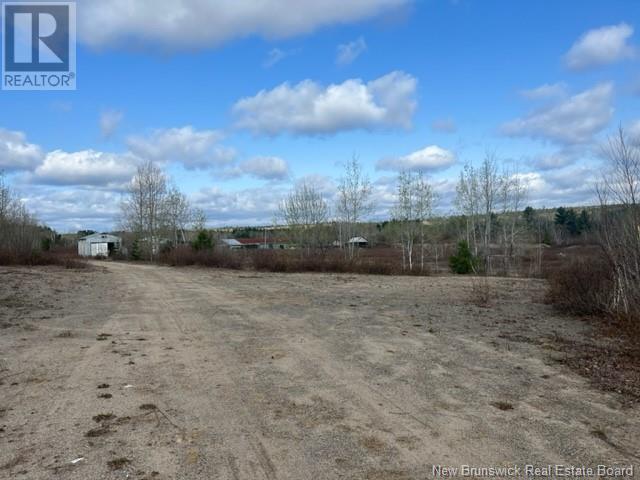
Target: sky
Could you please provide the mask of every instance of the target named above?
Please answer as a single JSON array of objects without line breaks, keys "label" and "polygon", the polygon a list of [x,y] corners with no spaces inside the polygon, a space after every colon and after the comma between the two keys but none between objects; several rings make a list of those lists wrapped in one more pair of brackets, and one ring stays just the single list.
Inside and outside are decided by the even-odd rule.
[{"label": "sky", "polygon": [[519,172],[529,183],[528,204],[539,208],[594,203],[593,189],[602,167],[601,145],[621,124],[634,142],[640,143],[640,2],[636,0],[291,0],[135,0],[77,0],[77,89],[73,91],[0,91],[0,165],[15,191],[39,220],[61,232],[115,229],[124,192],[139,162],[150,159],[158,163],[195,206],[206,211],[209,226],[270,225],[282,197],[300,181],[311,182],[332,202],[343,163],[356,154],[374,186],[375,218],[385,218],[394,200],[396,178],[400,170],[424,171],[439,194],[438,213],[452,213],[456,180],[464,163],[478,164],[489,151],[495,154],[511,172]]}]

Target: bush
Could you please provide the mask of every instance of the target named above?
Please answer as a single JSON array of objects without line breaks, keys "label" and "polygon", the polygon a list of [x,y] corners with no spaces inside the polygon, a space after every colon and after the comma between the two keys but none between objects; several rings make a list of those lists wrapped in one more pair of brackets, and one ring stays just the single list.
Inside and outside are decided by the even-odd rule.
[{"label": "bush", "polygon": [[452,271],[457,274],[468,274],[473,272],[476,270],[477,260],[472,254],[468,244],[466,241],[460,241],[457,248],[457,252],[449,258],[449,264]]},{"label": "bush", "polygon": [[200,230],[196,238],[192,244],[192,246],[196,251],[207,250],[211,250],[213,247],[213,241],[211,236],[208,231],[204,230]]},{"label": "bush", "polygon": [[142,259],[142,253],[139,241],[138,239],[135,239],[132,244],[130,254],[131,260],[138,261]]},{"label": "bush", "polygon": [[179,246],[168,252],[162,253],[159,257],[159,263],[174,266],[197,266],[212,267],[234,269],[241,269],[243,266],[243,258],[240,252],[207,250],[196,250],[190,246]]},{"label": "bush", "polygon": [[614,290],[613,272],[610,264],[602,257],[595,256],[588,259],[579,258],[573,259],[566,265],[547,273],[549,287],[546,300],[561,312],[577,315],[594,315],[608,313]]},{"label": "bush", "polygon": [[50,265],[59,266],[69,269],[82,269],[90,267],[87,262],[76,255],[65,252],[58,252],[54,251],[40,252],[36,251],[26,254],[17,253],[6,250],[0,250],[0,265],[9,266],[16,266],[20,265],[27,266],[46,266]]}]

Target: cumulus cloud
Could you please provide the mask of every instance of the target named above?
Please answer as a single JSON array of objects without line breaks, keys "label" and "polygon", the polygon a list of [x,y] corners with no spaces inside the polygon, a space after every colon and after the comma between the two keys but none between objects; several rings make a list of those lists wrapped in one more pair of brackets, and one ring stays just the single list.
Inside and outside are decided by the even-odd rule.
[{"label": "cumulus cloud", "polygon": [[288,178],[290,173],[288,164],[284,159],[277,157],[258,157],[242,162],[239,167],[242,172],[256,178],[268,180],[284,180]]},{"label": "cumulus cloud", "polygon": [[109,0],[83,0],[82,8],[78,10],[78,27],[81,41],[93,47],[100,48],[151,45],[171,51],[217,46],[234,39],[255,35],[268,39],[283,38],[310,33],[324,26],[345,24],[363,20],[405,5],[409,0],[325,0],[320,2],[313,0],[266,0],[249,2],[233,0],[218,0],[214,2],[198,0]]},{"label": "cumulus cloud", "polygon": [[524,97],[532,100],[549,99],[564,97],[567,95],[567,86],[563,81],[558,83],[550,84],[544,84],[538,87],[530,89],[523,90],[519,93]]},{"label": "cumulus cloud", "polygon": [[542,154],[535,157],[532,163],[534,167],[538,170],[544,171],[558,169],[566,167],[575,163],[579,158],[583,157],[588,153],[582,148],[573,148],[567,147],[555,152]]},{"label": "cumulus cloud", "polygon": [[587,205],[596,201],[593,187],[597,179],[598,172],[588,167],[573,166],[567,168],[546,172],[530,172],[522,175],[529,185],[529,202],[533,207],[552,206],[560,206]]},{"label": "cumulus cloud", "polygon": [[501,129],[504,134],[511,136],[525,136],[549,140],[564,144],[571,144],[586,143],[593,140],[593,136],[604,129],[609,123],[613,115],[614,110],[611,104],[613,93],[613,85],[609,83],[604,83],[551,105],[504,124]]},{"label": "cumulus cloud", "polygon": [[0,171],[6,171],[31,170],[41,163],[43,156],[42,150],[36,145],[28,142],[26,136],[23,132],[13,131],[0,128]]},{"label": "cumulus cloud", "polygon": [[573,45],[565,56],[565,62],[568,68],[575,70],[582,70],[594,67],[610,64],[621,60],[631,58],[635,55],[635,48],[627,43],[629,39],[633,34],[634,28],[624,22],[617,25],[607,26],[591,30],[582,35]]},{"label": "cumulus cloud", "polygon": [[417,79],[403,72],[395,71],[365,84],[361,79],[351,79],[339,84],[334,84],[324,87],[311,80],[306,80],[292,86],[287,82],[271,90],[263,90],[254,96],[241,99],[233,106],[233,112],[237,118],[236,125],[259,134],[275,135],[279,133],[288,132],[295,134],[332,134],[343,130],[387,128],[392,127],[410,127],[416,104],[415,96]]},{"label": "cumulus cloud", "polygon": [[219,187],[203,189],[190,195],[190,199],[193,205],[205,211],[211,225],[219,226],[232,225],[258,225],[271,223],[274,214],[278,209],[279,203],[288,191],[284,188],[277,188],[271,187],[252,188],[237,190],[225,190]]},{"label": "cumulus cloud", "polygon": [[99,121],[100,130],[103,138],[109,138],[113,136],[120,124],[124,116],[122,112],[117,110],[108,110],[101,113]]},{"label": "cumulus cloud", "polygon": [[457,126],[454,120],[450,118],[444,118],[440,119],[437,119],[432,122],[431,127],[432,130],[437,132],[444,133],[455,133],[457,130]]},{"label": "cumulus cloud", "polygon": [[63,186],[77,185],[106,186],[116,187],[130,180],[136,169],[137,159],[129,153],[123,154],[108,153],[91,150],[86,150],[75,152],[67,152],[60,150],[56,150],[47,154],[42,165],[38,166],[30,179],[34,183]]},{"label": "cumulus cloud", "polygon": [[112,191],[93,188],[61,188],[45,186],[31,186],[31,188],[21,196],[28,210],[35,213],[36,217],[47,225],[60,232],[73,232],[83,229],[93,229],[97,231],[108,231],[114,228],[119,211],[120,199],[120,193]]},{"label": "cumulus cloud", "polygon": [[367,50],[367,46],[365,41],[363,37],[359,37],[357,40],[344,44],[339,45],[337,48],[337,52],[336,63],[339,65],[347,65],[352,63],[356,59],[363,53]]},{"label": "cumulus cloud", "polygon": [[381,170],[392,170],[399,171],[403,170],[412,171],[430,171],[446,169],[456,162],[456,156],[452,152],[435,145],[431,145],[405,156],[394,158],[383,159],[377,162],[376,169]]},{"label": "cumulus cloud", "polygon": [[134,136],[128,138],[127,143],[132,153],[144,159],[148,159],[161,164],[176,162],[180,163],[188,170],[214,168],[231,163],[237,157],[234,149],[217,143],[225,136],[220,132],[216,130],[196,130],[191,125],[179,128],[163,129],[156,130],[148,137]]}]

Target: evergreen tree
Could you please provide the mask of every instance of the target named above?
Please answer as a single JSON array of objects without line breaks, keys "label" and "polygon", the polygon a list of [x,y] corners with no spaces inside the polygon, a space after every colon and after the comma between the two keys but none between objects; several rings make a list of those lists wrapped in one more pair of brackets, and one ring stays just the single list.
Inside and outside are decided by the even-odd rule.
[{"label": "evergreen tree", "polygon": [[472,254],[467,242],[463,240],[458,243],[458,248],[456,254],[451,256],[449,260],[450,267],[453,272],[459,274],[468,274],[474,272],[477,264],[477,259]]},{"label": "evergreen tree", "polygon": [[209,250],[213,248],[213,240],[211,236],[207,230],[203,229],[198,232],[198,234],[196,238],[192,245],[193,248],[198,251],[203,250]]}]

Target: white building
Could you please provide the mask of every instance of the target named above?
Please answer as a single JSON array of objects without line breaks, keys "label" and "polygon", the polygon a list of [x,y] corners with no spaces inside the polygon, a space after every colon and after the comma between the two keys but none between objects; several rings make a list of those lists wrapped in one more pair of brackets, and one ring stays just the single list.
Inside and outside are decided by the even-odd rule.
[{"label": "white building", "polygon": [[115,235],[97,233],[78,239],[78,255],[85,257],[96,257],[100,256],[107,257],[121,248],[121,239]]}]

